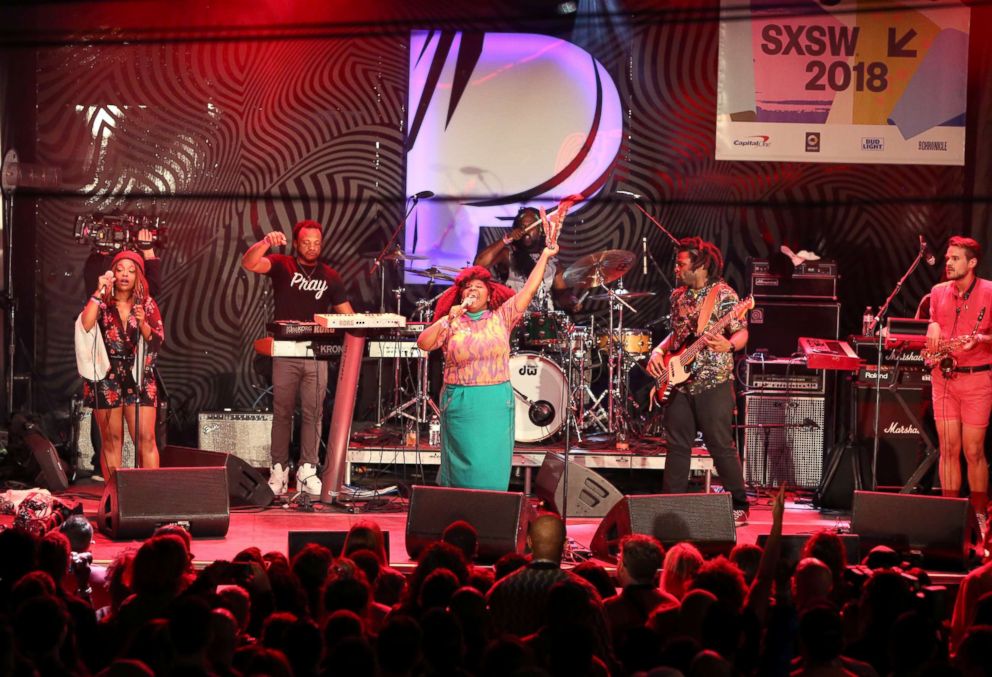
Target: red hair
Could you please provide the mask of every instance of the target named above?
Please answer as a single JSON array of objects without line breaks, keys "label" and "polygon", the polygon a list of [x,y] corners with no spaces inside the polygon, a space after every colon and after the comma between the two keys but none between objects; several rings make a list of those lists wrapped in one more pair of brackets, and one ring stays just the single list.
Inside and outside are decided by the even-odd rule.
[{"label": "red hair", "polygon": [[507,286],[493,280],[489,270],[480,266],[470,266],[463,269],[456,277],[452,286],[442,294],[436,303],[434,317],[438,318],[446,316],[453,305],[460,301],[465,287],[470,281],[477,280],[482,281],[488,289],[488,295],[487,306],[489,310],[495,310],[512,297],[515,292]]}]

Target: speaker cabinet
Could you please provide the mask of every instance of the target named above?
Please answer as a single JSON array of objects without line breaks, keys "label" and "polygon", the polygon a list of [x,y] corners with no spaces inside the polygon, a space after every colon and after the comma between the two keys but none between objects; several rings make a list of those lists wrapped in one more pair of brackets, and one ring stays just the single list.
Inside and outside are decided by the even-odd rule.
[{"label": "speaker cabinet", "polygon": [[169,445],[160,450],[160,467],[222,467],[226,469],[230,504],[236,506],[264,507],[270,505],[275,497],[266,480],[257,470],[238,457],[231,453],[190,448],[173,445]]},{"label": "speaker cabinet", "polygon": [[[878,457],[876,465],[877,478],[874,487],[903,487],[926,456],[926,444],[921,434],[926,431],[933,443],[937,444],[937,435],[932,416],[932,402],[929,389],[900,387],[896,393],[883,385],[879,392]],[[875,404],[876,393],[874,388],[866,385],[855,387],[858,414],[857,433],[865,449],[873,449],[874,444]]]},{"label": "speaker cabinet", "polygon": [[22,436],[24,445],[31,451],[31,461],[29,465],[32,471],[37,470],[34,480],[37,485],[53,492],[66,491],[69,487],[69,480],[64,465],[55,448],[47,437],[29,424],[25,429]]},{"label": "speaker cabinet", "polygon": [[[779,561],[791,569],[797,565],[801,558],[802,551],[811,536],[807,534],[789,534],[781,536]],[[844,548],[846,565],[858,564],[861,560],[861,552],[860,539],[857,534],[838,534]],[[760,534],[757,539],[757,544],[765,549],[770,534]]]},{"label": "speaker cabinet", "polygon": [[871,459],[862,446],[855,444],[839,444],[834,446],[825,460],[825,468],[821,482],[813,497],[813,504],[820,510],[831,510],[850,511],[852,507],[854,492],[871,483],[866,480],[866,472],[870,475]]},{"label": "speaker cabinet", "polygon": [[189,467],[183,468],[135,469],[120,468],[112,481],[108,481],[98,507],[97,525],[101,532],[115,540],[147,539],[160,525],[177,522],[186,523],[193,537],[223,537],[228,532],[230,517],[226,469],[222,467]]},{"label": "speaker cabinet", "polygon": [[750,395],[745,397],[745,434],[744,439],[745,481],[764,487],[774,487],[785,483],[790,487],[815,488],[820,484],[824,453],[825,399],[821,397],[809,397]]},{"label": "speaker cabinet", "polygon": [[924,561],[933,564],[950,565],[960,568],[966,564],[971,543],[971,527],[973,515],[968,499],[893,493],[859,491],[854,494],[851,530],[860,536],[863,551],[867,551],[878,545],[887,545],[900,552],[917,552],[923,555]]},{"label": "speaker cabinet", "polygon": [[200,412],[198,416],[198,446],[204,450],[229,452],[245,461],[249,465],[256,468],[269,468],[271,464],[271,429],[274,414],[267,412],[248,412],[216,411],[214,412]]},{"label": "speaker cabinet", "polygon": [[463,520],[472,525],[478,532],[479,549],[477,559],[481,562],[493,562],[504,554],[514,551],[522,554],[525,550],[527,530],[531,516],[531,509],[524,493],[422,486],[415,486],[411,494],[406,531],[406,549],[411,558],[416,559],[424,547],[441,539],[444,529],[453,522]]},{"label": "speaker cabinet", "polygon": [[751,354],[761,350],[767,351],[768,355],[779,357],[791,357],[798,349],[798,339],[803,336],[837,340],[839,331],[840,303],[766,302],[762,300],[748,316],[748,330],[747,353]]},{"label": "speaker cabinet", "polygon": [[[613,485],[597,473],[586,467],[570,461],[568,467],[567,517],[604,517],[614,505],[623,498],[623,494]],[[564,473],[565,465],[563,456],[555,453],[547,453],[537,476],[535,484],[535,495],[546,503],[552,509],[561,514],[564,503]]]},{"label": "speaker cabinet", "polygon": [[621,539],[628,534],[637,533],[654,536],[666,547],[682,541],[690,541],[703,552],[709,554],[729,551],[737,541],[730,493],[714,494],[675,494],[628,496],[619,501],[601,522],[589,547],[598,558],[616,562]]}]

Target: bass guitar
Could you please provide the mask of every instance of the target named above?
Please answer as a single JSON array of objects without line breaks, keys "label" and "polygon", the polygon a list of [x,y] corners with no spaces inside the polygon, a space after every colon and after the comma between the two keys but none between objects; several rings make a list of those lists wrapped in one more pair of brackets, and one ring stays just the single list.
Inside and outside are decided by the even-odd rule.
[{"label": "bass guitar", "polygon": [[[690,376],[689,367],[701,350],[708,346],[705,336],[696,338],[691,334],[679,349],[665,353],[663,357],[664,371],[656,380],[654,395],[659,403],[665,402],[670,388],[687,380]],[[716,335],[722,332],[733,319],[741,319],[756,306],[753,297],[749,296],[738,303],[709,329],[709,333]]]}]

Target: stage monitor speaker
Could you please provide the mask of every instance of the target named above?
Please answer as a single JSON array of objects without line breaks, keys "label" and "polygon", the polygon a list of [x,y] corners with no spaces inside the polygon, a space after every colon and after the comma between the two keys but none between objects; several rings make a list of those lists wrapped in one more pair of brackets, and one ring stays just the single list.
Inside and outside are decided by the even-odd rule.
[{"label": "stage monitor speaker", "polygon": [[851,530],[860,536],[863,551],[867,551],[878,545],[887,545],[900,552],[919,552],[927,563],[962,567],[967,563],[971,541],[971,525],[974,518],[968,499],[893,493],[859,491],[854,494]]},{"label": "stage monitor speaker", "polygon": [[222,467],[226,468],[230,505],[238,506],[264,507],[270,505],[275,497],[266,480],[258,471],[236,455],[219,451],[213,451],[170,445],[160,450],[160,467]]},{"label": "stage monitor speaker", "polygon": [[415,486],[411,494],[406,529],[406,549],[411,558],[416,559],[424,547],[441,539],[444,529],[454,521],[465,520],[477,530],[479,547],[477,559],[481,562],[493,562],[508,552],[524,553],[531,509],[524,493],[422,486]]},{"label": "stage monitor speaker", "polygon": [[36,485],[54,492],[66,491],[69,487],[69,479],[62,461],[53,445],[45,435],[31,424],[27,424],[22,435],[23,442],[31,453],[29,468],[33,471],[38,470],[33,479]]},{"label": "stage monitor speaker", "polygon": [[230,517],[226,472],[224,467],[188,467],[182,468],[134,469],[119,468],[112,481],[108,481],[98,507],[97,525],[101,532],[115,540],[147,538],[161,525],[179,522],[187,526],[194,537],[223,537],[228,532]]},{"label": "stage monitor speaker", "polygon": [[748,330],[747,353],[751,354],[763,350],[774,357],[791,357],[798,349],[798,339],[803,336],[837,340],[839,331],[840,303],[770,302],[761,301],[751,312],[748,318]]},{"label": "stage monitor speaker", "polygon": [[597,557],[610,561],[616,561],[622,537],[637,533],[654,536],[666,547],[682,541],[689,541],[706,554],[730,551],[736,542],[736,533],[731,496],[727,493],[713,494],[674,494],[627,496],[617,503],[600,524],[589,547]]},{"label": "stage monitor speaker", "polygon": [[270,412],[211,411],[198,413],[198,445],[201,449],[215,451],[228,451],[256,468],[269,468],[271,464],[271,428],[274,415]]},{"label": "stage monitor speaker", "polygon": [[825,401],[824,397],[792,396],[746,395],[745,401],[744,469],[746,481],[764,487],[775,487],[784,483],[790,487],[815,488],[819,485],[822,473],[824,451]]},{"label": "stage monitor speaker", "polygon": [[870,484],[866,479],[866,473],[870,474],[870,457],[862,446],[855,444],[839,444],[834,446],[825,460],[825,467],[822,479],[813,497],[813,503],[818,509],[850,511],[852,507],[854,492]]},{"label": "stage monitor speaker", "polygon": [[[809,534],[792,534],[790,535],[782,535],[780,540],[781,546],[779,558],[780,562],[787,565],[792,569],[797,565],[801,558],[802,550],[811,537]],[[843,545],[845,553],[845,561],[847,565],[854,565],[860,563],[861,559],[860,537],[856,534],[837,534]],[[769,534],[760,534],[757,540],[758,545],[765,549]]]},{"label": "stage monitor speaker", "polygon": [[[874,487],[903,487],[926,456],[926,444],[921,434],[921,427],[925,429],[933,443],[937,444],[937,435],[931,412],[931,398],[929,390],[899,387],[898,394],[883,386],[879,394],[878,457],[876,465],[877,478]],[[875,391],[874,387],[855,387],[858,415],[857,428],[858,436],[865,449],[874,450]],[[871,462],[869,457],[867,469],[870,475]],[[899,397],[903,398],[906,408],[899,402]],[[907,408],[917,420],[913,421]]]},{"label": "stage monitor speaker", "polygon": [[[614,505],[623,498],[623,494],[612,484],[596,472],[570,460],[568,467],[568,494],[567,517],[604,517]],[[547,506],[561,514],[564,497],[564,457],[560,454],[548,452],[545,457],[535,482],[535,495],[544,501]]]},{"label": "stage monitor speaker", "polygon": [[[291,561],[294,556],[308,544],[316,544],[326,547],[336,558],[342,555],[348,531],[288,531],[288,555]],[[390,542],[389,531],[382,531],[387,560],[390,555]]]}]

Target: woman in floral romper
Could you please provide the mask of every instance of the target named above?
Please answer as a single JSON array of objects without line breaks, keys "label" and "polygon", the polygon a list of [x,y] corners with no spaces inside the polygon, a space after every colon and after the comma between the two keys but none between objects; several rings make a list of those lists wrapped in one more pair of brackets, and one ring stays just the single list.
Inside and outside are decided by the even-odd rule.
[{"label": "woman in floral romper", "polygon": [[[155,436],[157,388],[153,370],[164,338],[164,330],[158,306],[149,295],[142,257],[133,251],[124,251],[115,256],[110,270],[100,277],[97,290],[89,299],[80,316],[82,328],[89,333],[98,323],[111,367],[99,381],[84,380],[84,404],[93,408],[93,416],[101,436],[102,459],[107,481],[111,481],[121,463],[124,419],[139,451],[138,458],[141,467],[154,468],[159,467],[159,457]],[[143,365],[139,386],[136,376],[135,362],[140,342]],[[136,408],[140,413],[140,439],[134,439]]]}]

